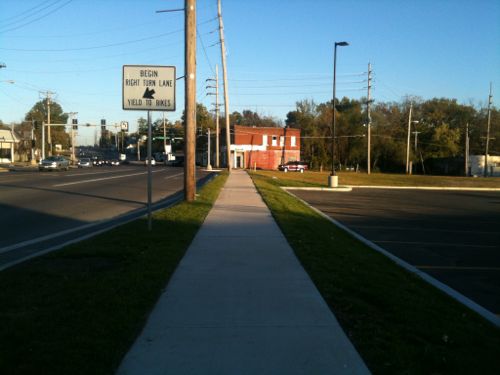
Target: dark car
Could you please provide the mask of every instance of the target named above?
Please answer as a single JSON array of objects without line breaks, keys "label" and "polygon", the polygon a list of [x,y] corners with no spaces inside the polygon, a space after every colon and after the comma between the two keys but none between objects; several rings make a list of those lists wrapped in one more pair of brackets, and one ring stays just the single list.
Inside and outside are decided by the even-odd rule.
[{"label": "dark car", "polygon": [[40,171],[49,170],[68,170],[69,168],[69,160],[61,156],[51,156],[47,158],[42,160],[39,165],[39,169]]},{"label": "dark car", "polygon": [[100,158],[94,157],[92,160],[93,166],[103,166],[105,165],[105,161],[104,160]]},{"label": "dark car", "polygon": [[302,173],[306,170],[308,170],[308,163],[301,161],[289,161],[288,163],[282,164],[278,166],[278,170],[286,172],[290,171],[294,171]]}]

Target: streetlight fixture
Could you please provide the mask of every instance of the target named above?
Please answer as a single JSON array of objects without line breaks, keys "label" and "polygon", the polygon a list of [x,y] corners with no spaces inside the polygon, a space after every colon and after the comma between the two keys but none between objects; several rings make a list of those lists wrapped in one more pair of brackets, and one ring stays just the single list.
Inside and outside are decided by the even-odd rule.
[{"label": "streetlight fixture", "polygon": [[349,44],[344,41],[340,42],[334,42],[334,61],[333,84],[333,96],[332,105],[333,109],[332,118],[332,147],[331,145],[332,153],[332,166],[331,173],[329,177],[329,187],[338,187],[338,176],[336,176],[335,167],[334,165],[335,153],[336,124],[335,104],[336,92],[336,58],[337,46],[348,46]]}]

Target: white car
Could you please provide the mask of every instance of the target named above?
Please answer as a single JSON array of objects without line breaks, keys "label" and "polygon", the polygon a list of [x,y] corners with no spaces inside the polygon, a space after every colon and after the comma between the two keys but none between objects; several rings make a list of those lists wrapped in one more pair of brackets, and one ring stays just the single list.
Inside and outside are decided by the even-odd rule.
[{"label": "white car", "polygon": [[84,168],[91,167],[93,166],[92,162],[90,158],[80,158],[78,162],[78,168]]}]

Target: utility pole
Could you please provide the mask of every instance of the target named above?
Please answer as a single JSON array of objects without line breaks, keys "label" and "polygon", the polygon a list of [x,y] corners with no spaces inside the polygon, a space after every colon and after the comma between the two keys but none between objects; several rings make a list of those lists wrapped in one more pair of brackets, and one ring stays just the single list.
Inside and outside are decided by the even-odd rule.
[{"label": "utility pole", "polygon": [[73,117],[79,113],[77,112],[69,112],[71,127],[71,135],[72,155],[72,163],[74,166],[76,158],[75,157],[75,136],[74,131],[75,121],[73,121]]},{"label": "utility pole", "polygon": [[215,167],[219,169],[219,112],[219,99],[218,101],[219,95],[218,70],[218,66],[216,63],[215,72],[215,79],[210,78],[205,81],[213,81],[215,82],[215,86],[206,86],[207,90],[209,88],[215,88],[215,94],[213,93],[207,93],[207,95],[215,95],[216,99],[214,104],[215,108],[214,110],[215,114],[216,130],[216,156]]},{"label": "utility pole", "polygon": [[371,96],[371,63],[368,63],[368,75],[367,98],[367,116],[368,120],[367,131],[367,174],[371,174],[371,101],[372,103]]},{"label": "utility pole", "polygon": [[151,111],[148,110],[147,113],[148,139],[147,137],[147,159],[146,157],[147,163],[147,196],[148,202],[147,200],[148,223],[148,230],[151,231],[152,227],[152,210],[151,206],[152,202],[152,136]]},{"label": "utility pole", "polygon": [[36,163],[34,149],[35,140],[34,135],[34,126],[35,126],[33,118],[31,118],[31,155],[31,159],[30,163],[33,165],[37,164]]},{"label": "utility pole", "polygon": [[490,134],[491,114],[492,94],[492,84],[490,81],[490,87],[488,103],[488,116],[487,127],[486,144],[485,148],[484,169],[484,177],[488,177],[488,158],[489,146]]},{"label": "utility pole", "polygon": [[210,129],[208,126],[207,139],[207,170],[212,170],[211,162],[211,158],[210,151],[211,153],[210,144]]},{"label": "utility pole", "polygon": [[48,152],[50,157],[51,155],[52,157],[52,149],[51,130],[51,126],[50,128],[51,120],[50,106],[51,104],[51,97],[54,93],[50,91],[47,91],[44,93],[46,97],[47,113],[47,139],[49,148]]},{"label": "utility pole", "polygon": [[161,112],[163,113],[163,137],[164,151],[166,157],[167,155],[166,138],[166,127],[165,116],[165,112]]},{"label": "utility pole", "polygon": [[232,163],[230,147],[230,121],[229,110],[228,87],[227,78],[226,55],[224,35],[222,16],[221,7],[221,0],[218,0],[218,8],[219,30],[219,35],[220,39],[222,60],[223,72],[224,97],[225,107],[226,136],[227,158],[227,164],[228,172],[231,173]]},{"label": "utility pole", "polygon": [[[415,168],[415,173],[417,170],[417,164],[418,164],[416,159],[418,158],[417,153],[418,133],[422,133],[415,130],[416,131],[412,132],[415,136],[414,150]],[[423,165],[423,161],[421,157],[422,163],[422,168],[424,168]],[[413,162],[412,165],[413,167]],[[416,127],[415,128],[416,130]],[[425,172],[424,173],[425,175]]]},{"label": "utility pole", "polygon": [[185,200],[189,202],[195,200],[196,189],[195,180],[195,152],[196,130],[196,0],[185,0],[185,152],[184,175],[184,190]]},{"label": "utility pole", "polygon": [[464,168],[465,170],[465,176],[469,176],[469,171],[468,173],[469,167],[469,123],[466,123],[465,142],[465,156],[464,154],[465,164]]},{"label": "utility pole", "polygon": [[219,125],[219,90],[218,69],[218,65],[217,63],[215,68],[216,78],[216,94],[215,92],[216,99],[215,103],[216,125],[216,148],[215,146],[216,154],[215,167],[219,169],[219,132],[220,134]]},{"label": "utility pole", "polygon": [[42,151],[41,160],[45,159],[45,123],[46,122],[42,121]]},{"label": "utility pole", "polygon": [[409,162],[410,142],[411,121],[412,111],[412,102],[410,102],[409,116],[408,121],[407,143],[406,162],[406,174],[408,174],[410,173],[409,166]]},{"label": "utility pole", "polygon": [[421,132],[415,131],[411,132],[415,135],[414,148],[415,156],[417,152],[418,135],[418,134],[422,133]]}]

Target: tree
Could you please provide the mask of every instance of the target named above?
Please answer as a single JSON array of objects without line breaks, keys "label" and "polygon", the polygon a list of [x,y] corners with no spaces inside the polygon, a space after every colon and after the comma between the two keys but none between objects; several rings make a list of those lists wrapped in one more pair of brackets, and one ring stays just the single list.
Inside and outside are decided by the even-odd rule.
[{"label": "tree", "polygon": [[[35,129],[36,146],[41,148],[42,132],[42,124],[47,122],[47,118],[48,110],[46,101],[42,100],[35,104],[25,116],[25,121],[35,124],[35,120],[38,124],[38,129]],[[51,140],[53,145],[57,144],[61,144],[63,149],[69,149],[70,145],[70,136],[66,131],[65,126],[51,126]],[[62,107],[57,102],[53,101],[50,105],[50,122],[53,124],[67,124],[68,114],[64,113]],[[46,148],[48,145],[47,131],[46,134]]]}]

